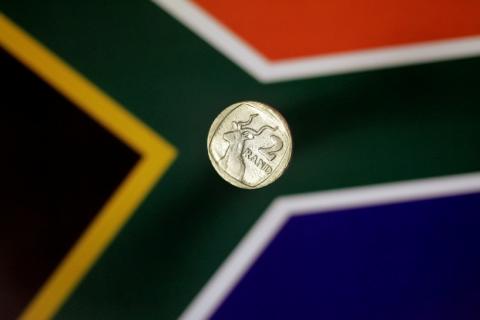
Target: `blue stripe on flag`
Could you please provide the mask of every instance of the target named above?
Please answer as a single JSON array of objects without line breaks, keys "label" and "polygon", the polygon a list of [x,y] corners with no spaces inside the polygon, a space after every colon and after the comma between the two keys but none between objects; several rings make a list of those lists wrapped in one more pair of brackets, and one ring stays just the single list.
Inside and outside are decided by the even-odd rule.
[{"label": "blue stripe on flag", "polygon": [[480,194],[466,195],[344,210],[336,212],[295,216],[291,218],[214,314],[213,319],[369,319],[480,319]]}]

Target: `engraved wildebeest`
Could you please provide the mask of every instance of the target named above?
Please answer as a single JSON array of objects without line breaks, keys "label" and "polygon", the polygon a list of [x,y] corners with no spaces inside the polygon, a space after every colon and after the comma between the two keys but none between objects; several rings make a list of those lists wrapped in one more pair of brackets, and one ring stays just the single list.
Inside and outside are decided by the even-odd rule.
[{"label": "engraved wildebeest", "polygon": [[223,137],[229,144],[224,156],[220,160],[220,164],[231,176],[242,182],[245,171],[245,165],[243,157],[242,158],[245,141],[253,139],[267,129],[275,130],[278,128],[274,128],[268,125],[264,125],[257,130],[247,127],[258,114],[250,114],[248,121],[233,121],[232,124],[233,130],[224,133]]}]

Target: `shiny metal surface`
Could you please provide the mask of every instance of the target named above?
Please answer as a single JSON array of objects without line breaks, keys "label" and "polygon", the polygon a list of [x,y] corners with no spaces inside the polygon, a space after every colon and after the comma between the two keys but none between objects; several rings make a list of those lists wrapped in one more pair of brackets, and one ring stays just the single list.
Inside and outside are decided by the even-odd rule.
[{"label": "shiny metal surface", "polygon": [[255,189],[263,187],[273,182],[281,176],[290,161],[292,150],[292,138],[287,122],[280,113],[273,108],[260,102],[246,101],[233,104],[221,112],[213,122],[208,135],[207,146],[209,158],[215,169],[221,177],[233,185],[245,189]]}]

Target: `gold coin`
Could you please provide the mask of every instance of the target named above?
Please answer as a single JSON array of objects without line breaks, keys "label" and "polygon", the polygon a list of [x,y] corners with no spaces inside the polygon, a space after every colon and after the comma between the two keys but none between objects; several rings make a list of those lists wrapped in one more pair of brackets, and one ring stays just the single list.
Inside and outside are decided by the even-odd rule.
[{"label": "gold coin", "polygon": [[255,189],[263,187],[273,182],[281,176],[289,163],[292,151],[292,138],[287,122],[279,112],[270,106],[259,102],[246,101],[233,104],[221,112],[213,122],[210,128],[207,141],[208,155],[213,166],[219,175],[234,186],[246,189]]}]

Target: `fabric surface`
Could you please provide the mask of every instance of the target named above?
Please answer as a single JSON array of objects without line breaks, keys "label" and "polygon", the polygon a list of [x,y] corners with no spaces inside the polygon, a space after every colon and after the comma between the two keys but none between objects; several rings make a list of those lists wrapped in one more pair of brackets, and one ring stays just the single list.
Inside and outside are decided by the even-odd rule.
[{"label": "fabric surface", "polygon": [[[179,154],[134,211],[130,218],[54,314],[59,319],[177,319],[275,198],[285,195],[476,172],[480,170],[480,94],[478,84],[480,57],[468,57],[401,66],[265,83],[259,81],[161,7],[150,1],[0,1],[0,9],[3,14],[73,69],[119,103],[140,122],[174,146]],[[229,185],[218,176],[209,162],[206,147],[207,134],[213,120],[227,105],[244,100],[258,100],[275,106],[286,118],[291,128],[294,145],[291,163],[284,176],[268,187],[257,190],[242,190]],[[113,156],[111,163],[124,162],[127,167],[138,159],[131,151]],[[34,150],[28,165],[37,170],[38,150]],[[465,223],[478,226],[478,217],[461,216]],[[35,116],[32,109],[25,108],[20,116],[27,119]],[[8,165],[16,170],[23,170],[9,157]],[[17,136],[11,134],[4,139],[25,143]],[[466,312],[457,319],[473,319],[472,313]],[[447,232],[438,236],[445,241],[454,236]],[[12,209],[0,212],[6,216],[17,213]],[[32,100],[31,105],[40,107],[44,101]],[[120,170],[116,179],[125,179],[125,172]],[[70,199],[75,206],[84,200]],[[372,319],[371,314],[364,312],[364,319]],[[93,205],[87,210],[98,209],[99,204]],[[406,318],[422,317],[411,313]],[[43,223],[27,219],[26,223]],[[472,239],[478,248],[478,237]],[[326,314],[324,319],[334,319]]]}]

